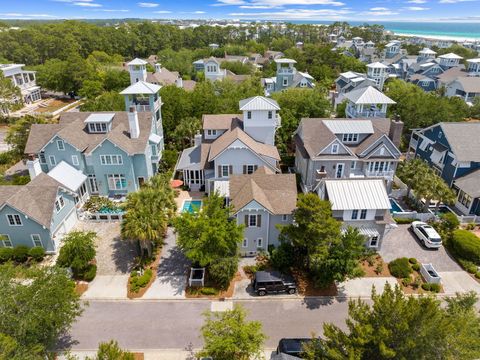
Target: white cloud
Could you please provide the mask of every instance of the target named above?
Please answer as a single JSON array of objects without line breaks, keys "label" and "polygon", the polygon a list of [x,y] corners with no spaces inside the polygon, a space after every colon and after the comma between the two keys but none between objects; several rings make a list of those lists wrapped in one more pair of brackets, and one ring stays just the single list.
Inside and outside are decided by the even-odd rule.
[{"label": "white cloud", "polygon": [[32,14],[14,13],[0,13],[1,18],[2,17],[15,18],[56,18],[56,16],[48,14]]},{"label": "white cloud", "polygon": [[100,4],[95,3],[91,2],[85,2],[81,1],[83,2],[72,2],[72,5],[84,7],[102,7],[102,5]]},{"label": "white cloud", "polygon": [[468,2],[475,1],[477,0],[440,0],[439,3],[444,4],[453,4],[463,2]]},{"label": "white cloud", "polygon": [[389,9],[384,7],[373,7],[375,8],[371,8],[370,11],[389,11]]},{"label": "white cloud", "polygon": [[161,14],[168,14],[173,12],[166,10],[160,10],[158,11],[154,11],[154,13]]},{"label": "white cloud", "polygon": [[137,4],[141,7],[148,8],[152,8],[157,7],[160,5],[156,3],[146,2],[140,2]]},{"label": "white cloud", "polygon": [[265,9],[270,8],[280,8],[285,6],[300,5],[310,6],[311,5],[324,5],[339,6],[343,6],[346,4],[337,0],[248,0],[248,2],[244,0],[217,0],[217,3],[212,6],[240,5],[241,8],[261,8]]},{"label": "white cloud", "polygon": [[204,14],[207,12],[203,11],[195,11],[192,13],[197,14]]},{"label": "white cloud", "polygon": [[216,3],[211,6],[228,6],[241,5],[245,4],[245,1],[243,0],[217,0],[217,3]]},{"label": "white cloud", "polygon": [[407,2],[407,3],[418,4],[422,4],[427,3],[427,0],[410,0],[408,1]]},{"label": "white cloud", "polygon": [[319,9],[288,9],[280,11],[258,12],[240,12],[230,13],[229,15],[233,17],[254,18],[258,18],[279,20],[298,19],[296,20],[307,19],[331,19],[335,20],[338,19],[343,18],[347,15],[354,12],[347,10]]},{"label": "white cloud", "polygon": [[129,10],[125,9],[100,9],[97,11],[110,12],[129,12]]},{"label": "white cloud", "polygon": [[241,5],[243,6],[239,6],[239,8],[244,9],[269,9],[274,8],[273,6],[265,5]]},{"label": "white cloud", "polygon": [[423,7],[413,6],[409,6],[411,7],[405,7],[404,9],[411,11],[422,11],[429,10],[429,8]]}]

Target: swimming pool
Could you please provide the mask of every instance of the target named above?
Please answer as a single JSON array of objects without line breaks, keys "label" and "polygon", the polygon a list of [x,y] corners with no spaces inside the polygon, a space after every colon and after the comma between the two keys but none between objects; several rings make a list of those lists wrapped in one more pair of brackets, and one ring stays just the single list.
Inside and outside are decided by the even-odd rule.
[{"label": "swimming pool", "polygon": [[390,201],[391,207],[390,211],[391,213],[398,212],[403,212],[403,210],[400,206],[395,200],[396,199],[391,198],[389,199]]},{"label": "swimming pool", "polygon": [[202,204],[202,200],[185,200],[183,204],[181,212],[187,212],[192,213],[196,212],[201,208]]}]

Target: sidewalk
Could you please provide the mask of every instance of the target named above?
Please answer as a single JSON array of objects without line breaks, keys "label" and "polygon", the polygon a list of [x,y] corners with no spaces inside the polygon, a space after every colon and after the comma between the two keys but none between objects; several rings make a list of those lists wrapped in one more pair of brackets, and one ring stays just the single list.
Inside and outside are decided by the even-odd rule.
[{"label": "sidewalk", "polygon": [[[134,350],[129,350],[132,352],[139,352],[144,354],[144,360],[197,360],[195,353],[201,349],[184,350],[168,349],[164,350],[150,350],[146,351]],[[81,360],[85,359],[87,356],[92,357],[96,354],[96,351],[73,351],[69,354],[75,356]],[[264,349],[264,359],[270,359],[274,349]],[[58,357],[59,360],[66,360],[66,358],[63,354]]]}]

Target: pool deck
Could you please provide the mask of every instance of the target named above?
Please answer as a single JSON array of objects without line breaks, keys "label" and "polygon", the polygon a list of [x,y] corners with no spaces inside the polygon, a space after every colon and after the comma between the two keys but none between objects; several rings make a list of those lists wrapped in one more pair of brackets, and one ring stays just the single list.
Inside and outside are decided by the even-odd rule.
[{"label": "pool deck", "polygon": [[175,200],[177,207],[177,212],[181,213],[183,205],[183,204],[185,200],[202,200],[205,195],[203,192],[186,191],[180,190],[178,195],[175,199]]}]

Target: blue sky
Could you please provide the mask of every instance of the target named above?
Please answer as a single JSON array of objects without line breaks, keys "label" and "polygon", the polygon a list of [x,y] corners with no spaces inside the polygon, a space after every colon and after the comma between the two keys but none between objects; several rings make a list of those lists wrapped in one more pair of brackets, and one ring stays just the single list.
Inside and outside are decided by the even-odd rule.
[{"label": "blue sky", "polygon": [[21,0],[13,1],[1,0],[0,19],[44,19],[67,18],[72,19],[91,18],[137,18],[238,19],[273,20],[324,20],[333,21],[337,20],[366,21],[451,21],[480,22],[480,0],[169,0],[143,0],[139,1],[127,0]]}]

